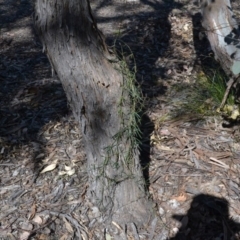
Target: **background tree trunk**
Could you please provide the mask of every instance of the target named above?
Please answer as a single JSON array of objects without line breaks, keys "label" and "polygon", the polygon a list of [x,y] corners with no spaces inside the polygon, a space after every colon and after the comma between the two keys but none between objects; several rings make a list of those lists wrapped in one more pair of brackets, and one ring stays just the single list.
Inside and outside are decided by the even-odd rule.
[{"label": "background tree trunk", "polygon": [[234,17],[231,6],[230,0],[214,0],[216,1],[208,0],[202,0],[201,2],[202,18],[202,24],[206,31],[206,34],[211,45],[211,47],[214,52],[216,60],[218,60],[226,74],[236,77],[240,74],[240,34],[237,22]]},{"label": "background tree trunk", "polygon": [[76,118],[80,125],[85,143],[88,164],[89,184],[88,195],[91,201],[98,206],[105,220],[128,223],[135,222],[139,224],[146,223],[151,215],[151,205],[146,197],[143,175],[139,161],[139,152],[133,143],[131,134],[133,110],[128,92],[124,90],[128,80],[121,72],[121,64],[116,60],[113,64],[108,60],[113,58],[109,53],[102,35],[93,18],[88,0],[37,0],[35,12],[35,23],[45,51],[52,65],[61,81],[71,107]]}]

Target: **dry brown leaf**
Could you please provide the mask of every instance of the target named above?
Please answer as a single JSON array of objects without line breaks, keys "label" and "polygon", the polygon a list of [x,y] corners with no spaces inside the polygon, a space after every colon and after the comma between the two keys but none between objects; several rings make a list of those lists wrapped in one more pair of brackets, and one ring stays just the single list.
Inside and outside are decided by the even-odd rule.
[{"label": "dry brown leaf", "polygon": [[185,202],[187,199],[187,197],[185,193],[181,193],[179,196],[171,198],[174,199],[179,202]]},{"label": "dry brown leaf", "polygon": [[112,238],[110,234],[106,233],[105,235],[105,239],[107,240],[111,240]]},{"label": "dry brown leaf", "polygon": [[56,128],[61,125],[61,123],[57,123],[54,127],[54,129],[58,129]]},{"label": "dry brown leaf", "polygon": [[31,208],[31,212],[29,217],[28,220],[29,220],[33,219],[36,213],[36,203],[34,202]]},{"label": "dry brown leaf", "polygon": [[22,222],[19,224],[21,229],[23,230],[30,231],[33,229],[33,224],[32,224],[29,222]]},{"label": "dry brown leaf", "polygon": [[62,176],[66,174],[66,171],[59,171],[58,174],[60,176]]},{"label": "dry brown leaf", "polygon": [[37,215],[36,214],[32,220],[34,222],[40,225],[44,222],[43,221],[41,217]]},{"label": "dry brown leaf", "polygon": [[21,233],[19,237],[20,240],[27,240],[30,235],[30,232],[26,231],[25,231]]},{"label": "dry brown leaf", "polygon": [[15,240],[16,239],[12,233],[7,233],[6,236],[7,238],[5,239],[11,240]]},{"label": "dry brown leaf", "polygon": [[151,144],[152,143],[158,142],[158,139],[156,135],[154,134],[153,133],[150,137]]},{"label": "dry brown leaf", "polygon": [[49,236],[45,234],[41,234],[38,239],[41,240],[48,240],[49,238]]},{"label": "dry brown leaf", "polygon": [[58,240],[68,240],[69,239],[69,235],[66,233]]},{"label": "dry brown leaf", "polygon": [[67,218],[63,217],[64,223],[65,221],[66,229],[67,229],[69,233],[73,233],[74,231],[71,225],[66,219]]},{"label": "dry brown leaf", "polygon": [[160,145],[156,145],[157,149],[159,150],[168,151],[172,151],[173,149],[167,146]]},{"label": "dry brown leaf", "polygon": [[64,165],[66,166],[64,166],[65,171],[69,171],[73,169],[69,166]]},{"label": "dry brown leaf", "polygon": [[70,169],[72,170],[67,171],[67,175],[70,176],[74,175],[75,173],[75,169]]},{"label": "dry brown leaf", "polygon": [[80,159],[73,159],[71,160],[74,167],[75,165],[76,167],[76,163],[82,160]]},{"label": "dry brown leaf", "polygon": [[49,165],[43,169],[40,173],[40,174],[50,171],[54,170],[57,166],[57,163],[53,163]]},{"label": "dry brown leaf", "polygon": [[75,169],[65,165],[64,169],[65,167],[65,171],[61,171],[58,173],[60,176],[65,175],[73,176],[71,175],[75,174]]},{"label": "dry brown leaf", "polygon": [[189,24],[187,22],[183,27],[183,28],[186,32],[189,28]]}]

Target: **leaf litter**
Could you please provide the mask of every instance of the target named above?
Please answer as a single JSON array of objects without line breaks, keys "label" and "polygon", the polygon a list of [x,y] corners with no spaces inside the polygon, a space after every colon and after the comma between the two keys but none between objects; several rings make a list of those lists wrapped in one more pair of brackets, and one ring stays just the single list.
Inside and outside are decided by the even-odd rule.
[{"label": "leaf litter", "polygon": [[[51,69],[46,57],[41,52],[41,46],[32,30],[30,14],[33,6],[27,1],[2,1],[1,31],[0,38],[1,51],[0,64],[0,78],[2,85],[0,92],[0,185],[0,237],[15,239],[105,239],[118,235],[123,239],[178,239],[179,232],[183,233],[186,239],[198,239],[211,226],[211,234],[203,239],[216,239],[227,235],[231,228],[223,215],[218,219],[211,219],[213,210],[219,212],[217,201],[224,197],[229,202],[229,217],[239,223],[239,163],[240,151],[238,127],[223,128],[221,118],[217,116],[201,116],[190,113],[179,113],[179,103],[186,100],[186,92],[174,90],[176,86],[184,85],[187,89],[195,81],[201,62],[195,45],[203,43],[195,40],[193,15],[200,10],[190,1],[181,0],[167,4],[160,0],[148,5],[142,1],[107,1],[103,3],[96,1],[91,1],[96,18],[110,45],[116,37],[130,46],[137,64],[137,80],[141,84],[146,103],[149,120],[154,126],[150,134],[143,135],[150,144],[148,152],[151,160],[148,165],[149,175],[149,190],[158,210],[161,221],[154,219],[151,224],[151,229],[137,229],[134,224],[123,226],[112,223],[112,230],[100,231],[98,221],[93,217],[99,214],[86,197],[87,186],[87,172],[85,155],[81,135],[78,130],[78,126],[68,108],[64,92],[58,79],[51,77]],[[199,194],[212,195],[217,199],[214,203],[206,197],[199,203],[194,203],[194,197]],[[201,219],[201,227],[190,223]],[[240,9],[236,2],[233,9]],[[217,223],[224,227],[219,231]],[[236,232],[233,239],[239,239]],[[146,130],[151,124],[145,123]],[[193,206],[193,213],[188,214]]]}]

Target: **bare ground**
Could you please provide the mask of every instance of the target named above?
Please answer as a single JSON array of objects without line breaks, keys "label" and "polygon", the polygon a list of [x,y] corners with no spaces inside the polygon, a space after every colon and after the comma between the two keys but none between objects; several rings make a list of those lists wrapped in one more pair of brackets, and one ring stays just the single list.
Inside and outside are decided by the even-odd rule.
[{"label": "bare ground", "polygon": [[[135,229],[134,225],[122,226],[113,225],[114,234],[106,229],[97,228],[102,219],[97,209],[93,207],[86,197],[87,177],[84,152],[78,127],[67,105],[65,95],[60,83],[56,77],[52,77],[50,66],[46,57],[41,51],[41,45],[34,33],[32,23],[33,6],[28,0],[15,1],[11,0],[0,0],[0,79],[1,83],[0,98],[0,239],[107,239],[117,233],[122,239],[197,239],[201,240],[240,239],[239,167],[240,150],[238,125],[226,129],[222,125],[222,117],[215,115],[209,116],[197,115],[182,108],[184,102],[188,101],[188,96],[194,93],[198,75],[206,65],[216,66],[214,61],[209,61],[207,56],[212,55],[207,40],[200,40],[198,35],[201,31],[199,9],[193,2],[185,0],[151,1],[146,0],[132,1],[92,1],[93,11],[109,45],[113,45],[127,56],[133,53],[137,70],[137,79],[141,86],[146,102],[146,115],[144,116],[142,129],[144,134],[141,157],[149,184],[148,188],[156,205],[158,217],[151,222],[149,229]],[[233,4],[237,16],[240,5],[236,0]],[[126,57],[130,67],[134,65],[132,57]]]}]

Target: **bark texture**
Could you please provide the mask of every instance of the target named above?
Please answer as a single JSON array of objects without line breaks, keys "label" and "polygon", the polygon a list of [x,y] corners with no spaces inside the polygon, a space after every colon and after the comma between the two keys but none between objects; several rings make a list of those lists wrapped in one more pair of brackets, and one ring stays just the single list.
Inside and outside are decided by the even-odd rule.
[{"label": "bark texture", "polygon": [[239,76],[240,70],[240,35],[239,28],[237,22],[234,17],[231,6],[230,0],[201,0],[202,20],[202,24],[206,31],[207,36],[215,55],[215,57],[220,63],[224,71],[229,75],[235,77]]},{"label": "bark texture", "polygon": [[[71,107],[82,131],[87,155],[89,179],[89,186],[88,195],[93,203],[97,205],[102,213],[103,220],[113,220],[120,223],[135,222],[139,224],[145,223],[151,215],[151,207],[146,195],[141,167],[139,161],[139,154],[136,148],[132,146],[131,142],[124,134],[125,127],[128,123],[131,109],[130,98],[123,90],[126,80],[120,70],[120,65],[114,56],[110,55],[101,32],[99,31],[93,18],[88,0],[37,0],[35,11],[35,24],[45,51],[52,65],[61,81]],[[131,162],[126,162],[126,157],[131,153]],[[121,99],[123,104],[119,104]]]}]

